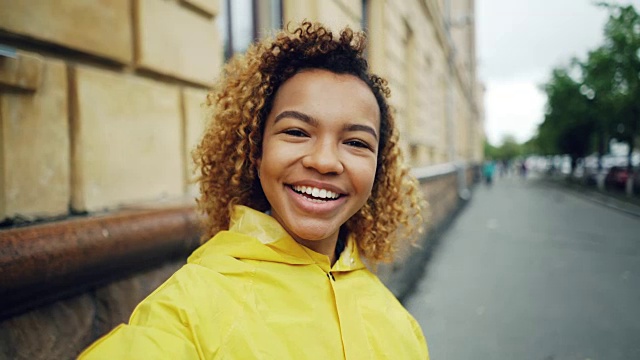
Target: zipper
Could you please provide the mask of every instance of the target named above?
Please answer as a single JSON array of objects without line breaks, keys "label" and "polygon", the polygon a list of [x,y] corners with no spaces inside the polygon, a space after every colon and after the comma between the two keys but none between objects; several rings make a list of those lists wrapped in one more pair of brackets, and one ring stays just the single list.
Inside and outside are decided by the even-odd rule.
[{"label": "zipper", "polygon": [[327,275],[327,276],[329,279],[334,281],[334,282],[336,281],[334,275],[333,276],[332,272],[328,272]]}]

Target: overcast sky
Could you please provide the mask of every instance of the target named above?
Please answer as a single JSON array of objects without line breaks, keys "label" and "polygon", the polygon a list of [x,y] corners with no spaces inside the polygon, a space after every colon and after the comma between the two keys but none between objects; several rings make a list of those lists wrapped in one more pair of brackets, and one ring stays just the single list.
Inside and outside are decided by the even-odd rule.
[{"label": "overcast sky", "polygon": [[[601,45],[603,41],[603,27],[608,17],[607,10],[593,5],[594,0],[476,0],[477,51],[480,80],[486,85],[485,106],[485,127],[488,139],[493,145],[499,145],[503,137],[508,134],[514,135],[518,141],[526,141],[534,135],[538,124],[542,122],[546,97],[539,89],[539,85],[547,81],[554,66],[569,64],[572,57],[585,58],[588,51]],[[627,0],[620,3],[640,5],[640,0]]]}]

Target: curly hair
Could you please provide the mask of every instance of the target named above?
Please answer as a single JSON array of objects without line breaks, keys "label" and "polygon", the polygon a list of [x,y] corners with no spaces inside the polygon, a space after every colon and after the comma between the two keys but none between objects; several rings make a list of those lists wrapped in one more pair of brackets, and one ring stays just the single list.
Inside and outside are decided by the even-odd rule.
[{"label": "curly hair", "polygon": [[372,192],[366,203],[344,226],[349,235],[354,237],[362,255],[372,262],[391,261],[401,239],[414,243],[416,234],[422,229],[421,198],[416,180],[410,175],[402,160],[393,114],[387,102],[390,92],[386,80],[369,73],[367,62],[363,55],[366,37],[364,33],[354,32],[347,27],[336,37],[323,25],[305,21],[292,31],[282,31],[273,38],[258,42],[249,47],[245,54],[233,57],[224,68],[221,78],[207,96],[206,105],[209,111],[209,122],[201,141],[193,153],[201,194],[197,201],[199,211],[205,215],[204,242],[221,230],[228,229],[232,210],[235,205],[243,205],[262,211],[269,209],[269,204],[264,194],[257,175],[257,161],[261,155],[263,130],[277,91],[283,83],[304,69],[324,69],[337,74],[353,75],[366,83],[375,96],[380,112],[380,135],[376,174]]}]

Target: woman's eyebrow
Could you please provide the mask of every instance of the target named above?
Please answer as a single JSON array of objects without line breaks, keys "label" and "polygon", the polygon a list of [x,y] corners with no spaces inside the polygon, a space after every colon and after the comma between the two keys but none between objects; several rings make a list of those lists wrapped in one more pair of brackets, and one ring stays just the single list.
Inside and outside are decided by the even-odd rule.
[{"label": "woman's eyebrow", "polygon": [[[316,127],[318,126],[318,121],[312,117],[308,115],[298,111],[291,110],[287,110],[280,113],[276,116],[274,120],[274,124],[280,120],[284,118],[293,118],[304,122]],[[346,124],[343,128],[344,131],[363,131],[369,133],[377,140],[378,140],[377,134],[374,128],[370,126],[361,124]]]},{"label": "woman's eyebrow", "polygon": [[374,128],[370,126],[361,124],[346,124],[343,129],[345,131],[363,131],[371,134],[378,141],[378,137],[376,132]]},{"label": "woman's eyebrow", "polygon": [[317,126],[318,125],[318,121],[310,116],[306,114],[300,112],[298,111],[288,110],[282,112],[276,116],[274,120],[274,124],[278,122],[280,120],[284,118],[292,118],[300,120],[313,126]]}]

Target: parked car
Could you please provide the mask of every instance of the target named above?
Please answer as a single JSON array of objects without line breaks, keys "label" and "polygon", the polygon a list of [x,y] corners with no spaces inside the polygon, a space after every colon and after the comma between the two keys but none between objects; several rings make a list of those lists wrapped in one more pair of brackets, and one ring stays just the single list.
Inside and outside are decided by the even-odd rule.
[{"label": "parked car", "polygon": [[609,170],[605,178],[605,187],[608,189],[615,189],[625,191],[627,179],[631,176],[626,166],[612,166]]}]

